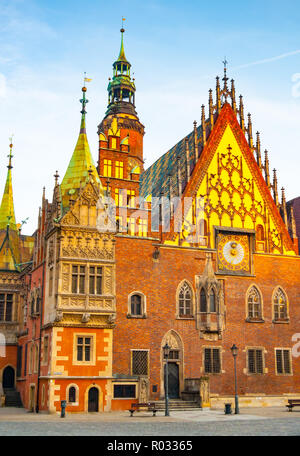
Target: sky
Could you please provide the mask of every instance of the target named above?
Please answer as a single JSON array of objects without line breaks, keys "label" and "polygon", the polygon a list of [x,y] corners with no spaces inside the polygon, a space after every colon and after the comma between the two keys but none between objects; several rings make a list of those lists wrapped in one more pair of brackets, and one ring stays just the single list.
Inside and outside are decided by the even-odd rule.
[{"label": "sky", "polygon": [[44,185],[47,197],[51,202],[56,169],[62,180],[78,138],[80,122],[80,100],[84,71],[92,81],[88,86],[87,131],[91,151],[96,164],[98,153],[97,126],[103,118],[106,110],[108,78],[112,76],[112,64],[119,54],[121,18],[125,17],[125,53],[132,66],[137,89],[136,105],[140,120],[145,125],[144,152],[147,167],[192,130],[194,120],[201,121],[201,104],[207,105],[209,88],[215,89],[215,77],[223,74],[223,62],[225,55],[228,61],[228,76],[235,80],[237,95],[244,95],[245,113],[252,112],[253,132],[260,131],[263,150],[268,149],[271,169],[277,168],[280,188],[285,186],[287,200],[300,196],[299,174],[300,160],[300,4],[299,0],[228,1],[178,0],[115,0],[111,2],[100,0],[0,0],[0,194],[2,194],[6,178],[10,137],[14,133],[13,181],[15,210],[17,221],[28,220],[23,229],[23,234],[32,234],[35,229]]}]

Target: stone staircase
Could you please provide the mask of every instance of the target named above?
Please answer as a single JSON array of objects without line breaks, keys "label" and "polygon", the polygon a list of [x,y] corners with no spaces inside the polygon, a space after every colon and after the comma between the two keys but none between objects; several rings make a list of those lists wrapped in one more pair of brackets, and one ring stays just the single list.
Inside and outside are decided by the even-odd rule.
[{"label": "stone staircase", "polygon": [[[172,399],[170,400],[169,401],[169,409],[170,411],[175,410],[179,411],[182,410],[182,411],[189,410],[201,410],[201,408],[198,402],[194,401],[186,401],[179,399]],[[165,410],[165,403],[164,399],[159,401],[155,401],[155,405],[157,410],[160,411]]]},{"label": "stone staircase", "polygon": [[21,400],[20,393],[14,388],[6,388],[5,390],[4,388],[5,402],[5,407],[23,407],[22,401]]}]

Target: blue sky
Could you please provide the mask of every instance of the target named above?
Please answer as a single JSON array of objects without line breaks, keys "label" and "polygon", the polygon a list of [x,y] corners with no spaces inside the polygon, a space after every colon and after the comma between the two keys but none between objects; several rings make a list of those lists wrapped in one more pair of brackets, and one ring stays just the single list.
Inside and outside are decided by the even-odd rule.
[{"label": "blue sky", "polygon": [[144,153],[147,167],[191,130],[195,119],[200,122],[201,104],[207,104],[209,88],[215,88],[215,76],[222,73],[222,61],[226,55],[229,65],[229,77],[236,80],[237,95],[243,93],[246,112],[252,112],[254,131],[261,131],[262,147],[269,150],[271,169],[278,168],[280,187],[285,186],[288,199],[299,196],[300,88],[297,84],[300,80],[300,4],[297,0],[229,1],[146,1],[126,0],[113,2],[88,0],[0,0],[0,192],[2,193],[5,180],[9,137],[14,132],[14,195],[17,220],[30,219],[23,232],[30,233],[34,230],[44,184],[48,198],[52,199],[53,175],[57,168],[62,179],[77,140],[80,118],[80,100],[83,72],[93,79],[88,88],[88,137],[94,159],[97,161],[97,126],[103,118],[106,109],[108,77],[112,75],[112,64],[119,52],[121,16],[125,16],[125,46],[126,56],[132,65],[137,88],[136,104],[139,115],[146,128]]}]

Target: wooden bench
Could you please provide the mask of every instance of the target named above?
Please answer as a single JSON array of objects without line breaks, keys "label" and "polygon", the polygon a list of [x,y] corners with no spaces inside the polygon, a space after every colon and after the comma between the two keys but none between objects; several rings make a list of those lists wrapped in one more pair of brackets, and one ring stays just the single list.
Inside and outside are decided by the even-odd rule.
[{"label": "wooden bench", "polygon": [[131,405],[131,409],[127,410],[130,412],[130,416],[132,417],[134,412],[137,411],[138,411],[143,408],[147,408],[147,411],[152,411],[154,417],[155,416],[157,411],[155,407],[155,403],[150,403],[150,402],[148,403],[132,403]]},{"label": "wooden bench", "polygon": [[300,406],[300,399],[295,399],[297,400],[291,399],[288,400],[288,405],[285,406],[288,407],[289,412],[292,412],[293,407],[298,406]]}]

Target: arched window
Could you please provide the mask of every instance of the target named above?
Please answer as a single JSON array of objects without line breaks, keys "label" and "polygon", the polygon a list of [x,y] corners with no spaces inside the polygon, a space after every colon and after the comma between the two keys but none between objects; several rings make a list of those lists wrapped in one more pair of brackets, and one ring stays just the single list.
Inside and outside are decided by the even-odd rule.
[{"label": "arched window", "polygon": [[262,314],[261,297],[259,292],[255,286],[253,286],[248,293],[247,303],[248,307],[248,318],[251,319],[260,319],[262,318]]},{"label": "arched window", "polygon": [[205,291],[202,287],[200,294],[200,312],[205,313],[207,313],[207,300]]},{"label": "arched window", "polygon": [[192,291],[189,285],[185,282],[181,287],[180,289],[179,296],[179,315],[182,316],[191,316],[193,312],[192,311]]},{"label": "arched window", "polygon": [[216,297],[214,289],[211,289],[210,294],[210,312],[212,313],[216,313],[217,309],[216,308]]},{"label": "arched window", "polygon": [[76,388],[73,386],[72,385],[69,389],[69,396],[68,400],[71,404],[72,403],[76,402]]},{"label": "arched window", "polygon": [[284,292],[281,288],[278,288],[275,293],[273,297],[274,315],[274,320],[285,320],[288,318],[287,305],[287,300],[286,296]]},{"label": "arched window", "polygon": [[142,314],[142,298],[140,295],[136,294],[135,294],[131,296],[131,315],[136,316],[141,316]]}]

